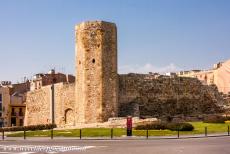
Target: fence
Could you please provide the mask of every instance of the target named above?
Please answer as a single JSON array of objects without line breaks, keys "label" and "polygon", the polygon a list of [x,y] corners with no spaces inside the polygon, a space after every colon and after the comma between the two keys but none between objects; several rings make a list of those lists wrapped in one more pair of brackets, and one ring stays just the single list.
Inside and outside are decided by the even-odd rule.
[{"label": "fence", "polygon": [[[85,139],[136,139],[161,139],[168,138],[166,139],[172,138],[170,139],[189,138],[194,138],[211,137],[216,136],[214,137],[223,136],[230,136],[230,129],[228,125],[225,132],[220,133],[222,134],[217,134],[209,133],[208,131],[208,127],[204,127],[204,129],[203,134],[193,134],[190,132],[179,131],[174,131],[170,135],[167,135],[167,130],[165,135],[165,131],[161,130],[155,131],[157,130],[137,130],[133,129],[133,137],[127,137],[126,134],[126,129],[116,129],[112,128],[110,129],[104,128],[100,128],[104,131],[90,129],[82,129],[74,130],[76,134],[72,135],[71,134],[67,137],[73,137],[80,140]],[[59,134],[57,133],[61,130],[54,130],[53,128],[45,131],[47,138],[53,139],[56,137],[62,137],[63,134]],[[31,131],[23,130],[25,131],[20,131],[18,136],[23,138],[25,141],[29,135],[27,137],[27,133],[35,133],[35,131]],[[4,130],[2,130],[2,140],[5,140],[5,135],[6,135]]]}]

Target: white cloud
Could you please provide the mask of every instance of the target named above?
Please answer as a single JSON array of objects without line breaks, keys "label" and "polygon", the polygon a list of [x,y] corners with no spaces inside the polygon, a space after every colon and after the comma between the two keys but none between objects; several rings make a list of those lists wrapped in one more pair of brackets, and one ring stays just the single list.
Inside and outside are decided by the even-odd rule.
[{"label": "white cloud", "polygon": [[150,63],[147,63],[143,65],[130,65],[120,66],[119,69],[119,74],[134,73],[141,73],[145,74],[151,72],[155,72],[163,74],[163,73],[172,72],[176,72],[180,70],[182,70],[174,64],[172,63],[166,66],[160,67],[155,66]]}]

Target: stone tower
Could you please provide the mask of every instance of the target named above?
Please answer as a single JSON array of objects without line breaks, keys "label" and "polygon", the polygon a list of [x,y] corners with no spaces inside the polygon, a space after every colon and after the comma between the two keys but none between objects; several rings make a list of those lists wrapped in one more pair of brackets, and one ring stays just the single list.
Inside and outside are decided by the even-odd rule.
[{"label": "stone tower", "polygon": [[103,122],[108,120],[108,118],[117,116],[118,92],[118,85],[117,62],[117,32],[116,25],[112,23],[101,21],[88,21],[80,24],[75,27],[76,41],[76,78],[77,76],[76,85],[76,123],[90,123]]}]

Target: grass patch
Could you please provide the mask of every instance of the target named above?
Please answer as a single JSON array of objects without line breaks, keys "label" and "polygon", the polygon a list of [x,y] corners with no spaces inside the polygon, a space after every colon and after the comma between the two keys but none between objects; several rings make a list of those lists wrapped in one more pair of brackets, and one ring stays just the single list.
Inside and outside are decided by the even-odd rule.
[{"label": "grass patch", "polygon": [[[111,129],[109,128],[84,128],[86,129],[82,129],[82,137],[110,137],[111,135]],[[80,137],[80,129],[73,129],[69,130],[53,130],[54,136],[59,137]],[[50,130],[47,130],[43,131],[27,131],[26,134],[27,137],[49,137],[51,136],[51,132]],[[114,128],[113,131],[113,135],[118,137],[126,134],[126,129],[120,128]],[[13,132],[9,134],[6,135],[9,137],[23,137],[24,133],[25,132]]]},{"label": "grass patch", "polygon": [[206,126],[208,130],[208,133],[220,133],[227,132],[228,128],[229,125],[230,127],[230,124],[224,123],[211,123],[195,122],[190,123],[195,127],[195,131],[199,132],[200,133],[204,133],[204,130]]},{"label": "grass patch", "polygon": [[[205,127],[209,128],[208,129],[208,134],[213,133],[222,133],[227,132],[229,124],[230,123],[221,124],[223,123],[213,123],[193,122],[189,122],[196,128],[192,131],[184,131],[179,133],[182,135],[187,135],[204,134]],[[110,137],[111,133],[111,129],[107,128],[84,128],[86,129],[82,129],[82,137]],[[80,135],[80,130],[78,129],[68,129],[66,130],[54,130],[54,137],[79,137]],[[149,136],[168,136],[177,135],[177,131],[163,130],[149,130]],[[44,131],[27,131],[26,134],[27,137],[50,137],[51,133],[49,129]],[[114,128],[113,130],[113,134],[115,137],[119,137],[125,135],[126,135],[126,129],[122,128]],[[146,131],[144,130],[133,130],[133,135],[136,136],[146,136]],[[23,132],[12,132],[11,134],[7,134],[8,137],[23,137]]]}]

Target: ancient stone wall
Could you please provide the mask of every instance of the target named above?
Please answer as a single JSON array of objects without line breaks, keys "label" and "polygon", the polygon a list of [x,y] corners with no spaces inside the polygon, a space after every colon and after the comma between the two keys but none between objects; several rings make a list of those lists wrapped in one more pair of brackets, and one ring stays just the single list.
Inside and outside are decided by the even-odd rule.
[{"label": "ancient stone wall", "polygon": [[[40,89],[33,91],[28,92],[27,95],[26,108],[25,125],[29,125],[44,124],[51,123],[51,86],[45,86]],[[59,127],[62,126],[70,126],[74,125],[75,117],[74,113],[75,97],[75,85],[73,84],[61,83],[57,83],[59,84],[55,84],[54,88],[55,96],[55,122]]]},{"label": "ancient stone wall", "polygon": [[[61,83],[55,84],[55,122],[59,127],[64,126],[82,126],[85,124],[99,123],[107,121],[109,118],[118,116],[123,117],[128,115],[146,117],[158,117],[180,115],[189,116],[193,115],[217,113],[222,112],[223,98],[218,91],[216,86],[203,85],[198,79],[182,77],[171,77],[161,76],[157,77],[152,74],[137,74],[117,75],[117,30],[115,24],[102,21],[92,21],[81,23],[75,27],[76,41],[76,80],[75,84],[67,84]],[[38,90],[27,92],[25,124],[29,125],[51,123],[51,86],[45,86]]]},{"label": "ancient stone wall", "polygon": [[218,91],[216,86],[211,86],[203,85],[199,80],[194,78],[176,77],[172,78],[164,76],[157,78],[150,74],[146,75],[140,74],[130,74],[126,75],[119,75],[119,116],[124,116],[131,115],[138,116],[138,114],[141,116],[150,116],[157,117],[166,116],[170,116],[182,114],[186,116],[202,114],[206,114],[215,113],[221,112],[221,106],[223,102],[223,99]]},{"label": "ancient stone wall", "polygon": [[116,26],[115,24],[102,21],[94,21],[90,22],[85,22],[80,24],[76,26],[76,77],[77,75],[76,83],[76,114],[77,122],[82,123],[93,123],[107,121],[108,118],[117,116],[118,86],[117,63],[117,37]]},{"label": "ancient stone wall", "polygon": [[[222,111],[223,97],[220,95],[215,86],[202,85],[200,81],[194,78],[176,77],[175,78],[163,77],[156,78],[152,75],[132,74],[126,75],[119,75],[119,116],[124,117],[128,115],[144,117],[162,117],[182,115],[186,117],[207,114],[218,113]],[[78,115],[76,115],[74,110],[75,106],[75,84],[66,84],[60,83],[55,85],[55,123],[60,127],[65,127],[76,126],[82,127],[86,126],[75,123]],[[51,123],[51,86],[45,86],[38,90],[27,93],[26,112],[25,121],[26,125],[30,125]],[[94,108],[90,114],[94,114]],[[99,122],[90,122],[94,124]]]}]

